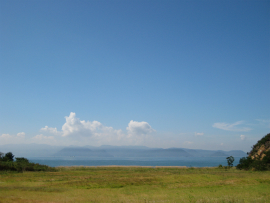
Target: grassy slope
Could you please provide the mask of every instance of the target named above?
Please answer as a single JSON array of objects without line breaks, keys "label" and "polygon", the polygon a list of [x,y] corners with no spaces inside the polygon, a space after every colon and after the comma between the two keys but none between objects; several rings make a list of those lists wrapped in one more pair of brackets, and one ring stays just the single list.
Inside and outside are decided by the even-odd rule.
[{"label": "grassy slope", "polygon": [[147,202],[151,203],[164,202],[270,202],[270,171],[263,172],[243,171],[232,169],[228,170],[212,168],[189,168],[185,169],[169,168],[163,168],[107,167],[102,167],[98,168],[63,168],[58,172],[27,172],[23,173],[9,172],[0,172],[0,202]]}]

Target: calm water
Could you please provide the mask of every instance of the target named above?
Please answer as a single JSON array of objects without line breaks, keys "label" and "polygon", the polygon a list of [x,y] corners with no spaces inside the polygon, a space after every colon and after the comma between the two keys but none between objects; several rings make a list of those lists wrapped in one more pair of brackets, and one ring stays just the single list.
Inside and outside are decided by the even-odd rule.
[{"label": "calm water", "polygon": [[[36,158],[27,157],[30,161],[35,163],[44,164],[52,167],[59,166],[106,166],[111,165],[134,166],[176,166],[199,167],[210,167],[217,166],[220,164],[227,165],[226,157],[192,157],[170,158],[93,158],[89,159],[81,158],[73,157],[75,158],[43,157]],[[235,166],[239,163],[239,159],[243,157],[235,157],[234,166]]]}]

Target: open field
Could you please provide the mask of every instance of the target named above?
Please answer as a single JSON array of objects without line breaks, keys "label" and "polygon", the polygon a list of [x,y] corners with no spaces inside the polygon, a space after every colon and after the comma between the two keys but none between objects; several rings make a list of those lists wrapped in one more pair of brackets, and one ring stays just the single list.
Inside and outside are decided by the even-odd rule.
[{"label": "open field", "polygon": [[58,172],[26,172],[22,173],[12,172],[0,172],[0,203],[13,202],[96,202],[145,202],[150,203],[185,202],[266,202],[270,202],[270,171],[263,172],[247,171],[240,171],[233,168],[229,170],[214,168],[192,168],[160,167],[156,168],[150,167],[61,167]]}]

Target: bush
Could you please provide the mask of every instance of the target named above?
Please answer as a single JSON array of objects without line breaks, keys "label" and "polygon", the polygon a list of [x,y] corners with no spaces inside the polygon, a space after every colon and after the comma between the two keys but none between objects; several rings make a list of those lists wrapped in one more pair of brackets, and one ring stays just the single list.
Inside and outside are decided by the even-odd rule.
[{"label": "bush", "polygon": [[263,161],[259,160],[254,160],[251,165],[252,170],[259,171],[263,171],[267,170],[267,166]]},{"label": "bush", "polygon": [[29,162],[29,160],[23,157],[15,157],[16,161],[14,161],[14,155],[10,152],[8,153],[6,153],[4,157],[2,152],[1,154],[0,152],[0,171],[16,171],[20,172],[29,171],[57,171],[55,168],[47,166],[48,165],[42,165],[37,163],[33,163]]},{"label": "bush", "polygon": [[29,163],[29,160],[23,157],[17,157],[15,158],[17,163]]}]

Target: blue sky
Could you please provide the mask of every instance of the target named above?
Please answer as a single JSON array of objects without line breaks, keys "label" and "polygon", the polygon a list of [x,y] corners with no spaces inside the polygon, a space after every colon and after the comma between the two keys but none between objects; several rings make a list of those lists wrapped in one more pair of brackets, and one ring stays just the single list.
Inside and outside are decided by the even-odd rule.
[{"label": "blue sky", "polygon": [[178,147],[227,150],[234,149],[250,150],[251,146],[270,131],[270,87],[269,83],[270,73],[270,1],[264,1],[113,1],[6,1],[0,0],[0,9],[0,144],[19,143],[43,143],[57,145],[100,145],[104,144],[121,145],[142,145],[154,147]]}]

